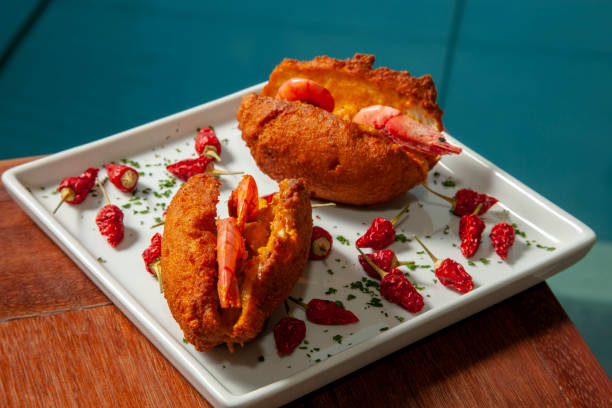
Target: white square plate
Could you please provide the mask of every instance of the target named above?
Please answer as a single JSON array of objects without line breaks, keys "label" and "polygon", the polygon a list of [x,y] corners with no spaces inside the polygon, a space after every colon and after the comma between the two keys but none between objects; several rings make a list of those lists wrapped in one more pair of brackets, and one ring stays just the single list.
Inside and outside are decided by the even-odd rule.
[{"label": "white square plate", "polygon": [[[296,398],[541,281],[575,263],[586,254],[595,242],[594,231],[451,137],[450,141],[465,148],[461,155],[444,157],[430,174],[430,186],[451,197],[458,188],[470,188],[494,196],[500,200],[484,217],[487,226],[480,249],[470,264],[460,255],[458,233],[459,218],[449,213],[449,205],[419,186],[396,201],[377,208],[332,207],[312,210],[314,224],[324,227],[336,238],[331,256],[325,261],[310,261],[293,291],[295,297],[339,300],[359,317],[360,323],[343,326],[323,326],[307,323],[306,340],[291,356],[278,357],[272,331],[274,325],[285,313],[280,309],[273,315],[259,337],[231,355],[223,346],[203,354],[183,342],[183,335],[170,313],[156,280],[145,271],[141,255],[155,231],[150,229],[179,187],[165,170],[165,165],[195,155],[193,141],[198,127],[213,125],[223,145],[221,169],[245,171],[255,177],[261,195],[277,191],[277,185],[258,169],[240,135],[235,116],[242,94],[261,91],[262,84],[137,128],[19,166],[5,172],[2,179],[8,191],[23,209],[211,403],[220,406],[280,405]],[[425,308],[417,314],[411,314],[398,306],[382,300],[383,308],[369,304],[376,292],[367,293],[355,288],[365,275],[358,263],[354,242],[376,216],[392,218],[407,201],[411,203],[410,213],[398,224],[398,232],[410,238],[414,232],[422,238],[439,258],[450,257],[462,263],[475,281],[475,289],[464,296],[442,286],[434,277],[431,261],[415,241],[396,242],[390,246],[401,260],[414,260],[420,266],[408,273],[425,298]],[[94,222],[97,211],[103,204],[101,194],[92,193],[81,205],[63,205],[54,216],[51,212],[59,200],[57,185],[66,176],[79,174],[87,168],[124,159],[142,171],[137,194],[122,193],[107,183],[112,202],[124,208],[126,237],[116,249],[111,248],[100,235]],[[507,221],[515,223],[524,236],[518,236],[507,261],[503,263],[493,251],[488,235],[492,226],[500,221],[503,209],[508,212]],[[218,215],[227,215],[225,202],[241,176],[224,176]],[[450,178],[457,187],[443,187],[442,182]],[[294,315],[305,320],[304,312],[294,307]],[[337,236],[343,236],[351,245],[344,245]]]}]

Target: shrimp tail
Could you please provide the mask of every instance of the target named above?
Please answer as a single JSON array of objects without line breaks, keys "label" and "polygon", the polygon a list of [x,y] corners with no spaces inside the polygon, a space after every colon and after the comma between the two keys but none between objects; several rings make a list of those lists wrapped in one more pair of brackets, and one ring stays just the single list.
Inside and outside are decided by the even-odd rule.
[{"label": "shrimp tail", "polygon": [[237,307],[241,306],[237,275],[238,270],[245,251],[244,241],[241,235],[234,217],[217,220],[217,246],[218,278],[217,289],[221,308]]},{"label": "shrimp tail", "polygon": [[245,222],[253,221],[257,216],[259,205],[258,189],[254,178],[250,175],[245,175],[232,193],[228,202],[228,207],[229,215],[236,218],[238,228],[241,233],[244,229]]},{"label": "shrimp tail", "polygon": [[384,128],[385,133],[394,143],[431,155],[457,154],[461,153],[462,149],[452,145],[447,142],[445,137],[438,131],[428,127],[413,119],[405,115],[401,115],[392,118],[387,121]]}]

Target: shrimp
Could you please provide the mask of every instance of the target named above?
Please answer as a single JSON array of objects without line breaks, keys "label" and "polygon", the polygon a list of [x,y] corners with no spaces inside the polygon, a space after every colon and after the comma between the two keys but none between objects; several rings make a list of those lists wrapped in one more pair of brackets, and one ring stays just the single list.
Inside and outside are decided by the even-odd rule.
[{"label": "shrimp", "polygon": [[237,225],[234,217],[217,220],[217,250],[218,276],[217,289],[221,308],[237,307],[241,307],[240,294],[238,286],[237,271],[240,263],[245,253],[245,249],[244,242]]},{"label": "shrimp", "polygon": [[245,175],[232,193],[228,202],[228,209],[230,216],[237,218],[237,226],[240,232],[244,231],[244,226],[247,221],[252,221],[256,218],[259,206],[258,188],[254,179],[251,175]]},{"label": "shrimp", "polygon": [[426,154],[434,156],[453,153],[458,154],[463,150],[448,143],[443,135],[435,129],[428,127],[413,119],[401,113],[402,112],[392,107],[381,105],[372,105],[362,109],[353,117],[353,122],[364,125],[368,125],[377,129],[382,129],[383,133],[394,143],[398,144],[403,147],[419,151]]},{"label": "shrimp", "polygon": [[371,126],[377,129],[381,129],[385,127],[385,124],[392,118],[401,115],[401,111],[392,107],[381,105],[372,105],[362,109],[353,117],[352,121],[359,124]]},{"label": "shrimp", "polygon": [[328,89],[316,82],[308,79],[300,78],[291,78],[282,84],[279,88],[276,95],[276,99],[283,99],[291,101],[299,101],[311,104],[319,107],[329,112],[334,111],[335,102],[333,97]]}]

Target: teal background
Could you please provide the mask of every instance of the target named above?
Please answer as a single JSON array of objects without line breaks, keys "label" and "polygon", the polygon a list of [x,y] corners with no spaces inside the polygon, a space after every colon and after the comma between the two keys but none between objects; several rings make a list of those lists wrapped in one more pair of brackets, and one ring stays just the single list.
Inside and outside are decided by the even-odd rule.
[{"label": "teal background", "polygon": [[98,139],[219,97],[265,80],[269,73],[283,57],[307,59],[324,54],[344,59],[358,52],[377,54],[378,64],[409,71],[415,76],[431,72],[437,85],[446,127],[454,136],[592,227],[600,240],[584,261],[547,281],[609,375],[612,370],[612,277],[612,217],[608,214],[612,196],[612,130],[612,2],[573,0],[541,1],[502,1],[352,2],[342,5],[327,1],[297,2],[228,2],[128,0],[23,0],[2,2],[0,6],[0,159],[50,153]]}]

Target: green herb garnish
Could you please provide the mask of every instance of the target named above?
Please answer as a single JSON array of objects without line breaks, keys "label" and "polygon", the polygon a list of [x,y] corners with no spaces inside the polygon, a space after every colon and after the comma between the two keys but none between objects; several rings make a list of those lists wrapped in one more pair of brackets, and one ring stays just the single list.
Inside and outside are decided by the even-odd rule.
[{"label": "green herb garnish", "polygon": [[350,246],[350,241],[341,235],[339,235],[335,237],[340,243],[345,245]]},{"label": "green herb garnish", "polygon": [[409,239],[403,234],[397,234],[395,238],[395,241],[398,242],[398,241],[404,243],[408,241]]}]

